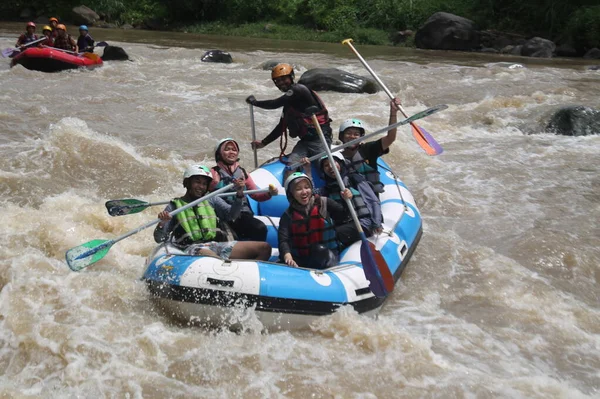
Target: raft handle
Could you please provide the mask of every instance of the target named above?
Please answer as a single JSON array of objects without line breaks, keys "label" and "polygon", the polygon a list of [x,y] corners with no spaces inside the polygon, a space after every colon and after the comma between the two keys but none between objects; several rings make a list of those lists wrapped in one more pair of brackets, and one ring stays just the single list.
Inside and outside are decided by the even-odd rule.
[{"label": "raft handle", "polygon": [[358,289],[355,290],[355,294],[358,296],[364,295],[370,293],[371,293],[371,291],[369,287],[366,287]]},{"label": "raft handle", "polygon": [[234,285],[234,281],[228,280],[221,280],[208,277],[207,280],[208,283],[212,285],[216,285],[226,287],[233,287]]}]

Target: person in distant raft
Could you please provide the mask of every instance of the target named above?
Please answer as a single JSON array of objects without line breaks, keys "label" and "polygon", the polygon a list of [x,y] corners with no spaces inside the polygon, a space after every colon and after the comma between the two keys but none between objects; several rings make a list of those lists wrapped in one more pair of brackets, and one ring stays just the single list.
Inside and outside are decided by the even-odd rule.
[{"label": "person in distant raft", "polygon": [[213,197],[191,208],[177,214],[175,220],[170,216],[170,212],[204,196],[208,193],[208,188],[212,180],[211,171],[204,165],[191,165],[184,171],[183,182],[186,192],[183,197],[173,199],[158,216],[161,221],[154,230],[154,238],[157,243],[166,241],[170,238],[174,244],[186,250],[190,255],[215,256],[225,259],[240,259],[269,260],[271,253],[271,247],[267,242],[247,241],[227,241],[223,234],[217,229],[217,218],[227,221],[236,219],[239,215],[242,208],[244,195],[242,182],[235,181],[236,191],[235,200],[231,205],[219,197]]},{"label": "person in distant raft", "polygon": [[[385,190],[380,180],[380,175],[378,170],[377,161],[378,157],[383,155],[389,153],[389,148],[396,138],[397,127],[388,131],[387,135],[377,140],[366,143],[361,143],[350,146],[343,149],[342,153],[348,161],[348,166],[349,172],[357,172],[363,175],[373,185],[373,190],[377,196]],[[365,135],[364,123],[359,119],[348,119],[342,123],[339,129],[339,140],[345,143]],[[394,98],[390,103],[389,125],[393,124],[397,122],[397,113],[398,109],[396,105],[401,105],[400,99]]]},{"label": "person in distant raft", "polygon": [[41,46],[53,47],[54,40],[52,36],[52,28],[47,25],[43,27],[43,35],[45,36],[45,40],[40,43],[40,47]]},{"label": "person in distant raft", "polygon": [[19,48],[23,48],[22,46],[27,44],[36,40],[38,40],[38,36],[35,33],[36,27],[35,23],[29,21],[26,25],[26,31],[25,33],[20,35],[16,43],[15,47]]},{"label": "person in distant raft", "polygon": [[[244,190],[254,190],[259,188],[244,168],[239,165],[239,147],[237,142],[231,138],[226,138],[219,141],[215,148],[215,161],[218,164],[211,169],[212,179],[209,190],[214,191],[232,182],[237,179],[244,185]],[[256,241],[265,241],[267,237],[267,228],[263,222],[255,217],[249,205],[247,200],[244,195],[242,209],[239,216],[228,223],[236,234],[239,239],[244,239]],[[269,192],[249,195],[255,200],[261,202],[269,200],[279,192],[275,186],[269,185]],[[224,200],[231,204],[233,203],[234,197],[225,197]]]},{"label": "person in distant raft", "polygon": [[52,37],[53,39],[57,37],[58,36],[58,32],[57,27],[59,23],[58,19],[56,17],[53,17],[49,18],[49,25],[51,26],[52,30]]},{"label": "person in distant raft", "polygon": [[56,28],[58,34],[54,41],[54,47],[60,49],[71,51],[77,53],[78,51],[77,43],[75,41],[72,36],[67,33],[66,26],[63,24],[58,24]]},{"label": "person in distant raft", "polygon": [[79,49],[79,52],[89,52],[93,53],[95,41],[89,33],[88,27],[85,25],[81,25],[79,28],[80,35],[77,40],[77,45]]},{"label": "person in distant raft", "polygon": [[[317,94],[304,85],[294,82],[294,71],[291,65],[283,63],[275,66],[272,70],[271,76],[274,83],[285,94],[277,99],[259,101],[252,95],[248,96],[245,102],[264,109],[275,109],[283,107],[282,115],[278,124],[264,140],[252,141],[252,148],[257,149],[262,148],[275,140],[287,131],[293,138],[298,137],[300,141],[294,147],[287,161],[291,164],[299,162],[303,162],[306,175],[311,176],[311,169],[307,158],[325,151],[311,119],[311,115],[306,112],[308,108],[316,106],[318,110],[316,115],[327,142],[331,147],[332,137],[332,131],[330,125],[331,120],[324,104]],[[287,171],[285,178],[293,171]]]}]

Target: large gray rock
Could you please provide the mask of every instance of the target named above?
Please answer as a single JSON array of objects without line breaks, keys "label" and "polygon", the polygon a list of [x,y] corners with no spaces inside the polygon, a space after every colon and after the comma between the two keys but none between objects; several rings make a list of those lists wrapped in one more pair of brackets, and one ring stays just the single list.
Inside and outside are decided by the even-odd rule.
[{"label": "large gray rock", "polygon": [[311,89],[317,91],[333,91],[345,93],[376,93],[379,89],[378,85],[373,79],[352,74],[336,68],[314,68],[303,73],[298,83],[304,84]]},{"label": "large gray rock", "polygon": [[522,45],[526,41],[525,37],[521,35],[493,30],[479,31],[480,39],[480,45],[484,48],[493,48],[498,50],[502,50],[508,46],[513,46]]},{"label": "large gray rock", "polygon": [[480,47],[480,36],[473,21],[467,19],[453,14],[442,12],[437,12],[430,17],[416,33],[415,38],[415,44],[418,48],[431,49],[471,51]]},{"label": "large gray rock", "polygon": [[553,54],[556,49],[556,45],[552,41],[538,37],[533,38],[528,40],[523,44],[521,51],[521,55],[526,56],[542,58],[551,58]]},{"label": "large gray rock", "polygon": [[568,106],[557,110],[551,117],[546,127],[546,131],[552,133],[569,136],[583,136],[587,135],[600,134],[600,111],[586,106]]},{"label": "large gray rock", "polygon": [[116,46],[105,46],[102,57],[103,61],[121,61],[130,60],[128,55],[123,48]]},{"label": "large gray rock", "polygon": [[201,58],[202,62],[225,63],[232,63],[233,61],[230,53],[219,50],[208,50]]},{"label": "large gray rock", "polygon": [[596,48],[593,48],[588,51],[587,51],[583,57],[583,58],[588,59],[600,59],[600,49]]},{"label": "large gray rock", "polygon": [[83,5],[72,8],[72,19],[74,24],[78,25],[83,24],[88,25],[92,25],[96,22],[100,20],[100,16],[93,10],[84,5]]}]

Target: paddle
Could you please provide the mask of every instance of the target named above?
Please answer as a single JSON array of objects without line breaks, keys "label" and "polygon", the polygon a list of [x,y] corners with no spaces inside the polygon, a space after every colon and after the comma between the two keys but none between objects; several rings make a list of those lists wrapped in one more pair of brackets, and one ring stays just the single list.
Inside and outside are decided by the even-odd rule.
[{"label": "paddle", "polygon": [[[251,123],[252,138],[252,142],[256,141],[256,137],[255,124],[254,118],[253,105],[249,104],[250,119]],[[253,147],[254,155],[254,165],[256,169],[258,166],[257,154],[257,150],[256,147]]]},{"label": "paddle", "polygon": [[[358,232],[362,241],[360,251],[361,261],[366,279],[370,282],[370,288],[376,297],[384,297],[392,291],[394,287],[394,279],[384,258],[375,248],[373,244],[369,242],[361,226],[355,210],[350,199],[344,198]],[[345,186],[336,165],[331,151],[327,143],[316,116],[313,112],[312,117],[313,124],[318,134],[325,149],[339,186],[341,191],[345,191]]]},{"label": "paddle", "polygon": [[12,56],[14,52],[20,52],[22,47],[23,48],[27,48],[35,44],[37,44],[47,39],[46,38],[45,36],[41,38],[23,45],[18,48],[8,48],[4,50],[2,50],[2,56],[5,58]]},{"label": "paddle", "polygon": [[[92,240],[81,245],[70,249],[66,253],[66,261],[71,270],[78,271],[102,259],[113,245],[118,242],[147,228],[159,223],[162,219],[156,219],[124,234],[112,240],[106,240],[100,239]],[[219,194],[227,191],[235,185],[232,183],[213,192],[195,200],[169,213],[170,216],[172,217],[179,213],[213,197]]]},{"label": "paddle", "polygon": [[[415,120],[421,119],[425,117],[445,109],[449,107],[447,105],[442,104],[427,109],[418,113],[417,113],[406,119],[383,128],[338,146],[331,149],[331,152],[335,152],[356,144],[374,136],[384,133],[399,126],[411,123]],[[322,152],[307,159],[311,162],[320,158],[326,154],[326,152]],[[288,166],[289,169],[294,170],[303,164],[299,162]]]},{"label": "paddle", "polygon": [[[110,200],[105,203],[105,205],[110,216],[120,216],[138,213],[152,206],[165,205],[171,201],[165,201],[150,203],[136,199],[120,199],[118,200]],[[247,190],[242,193],[247,195],[268,192],[270,189],[257,189],[253,190]],[[233,196],[237,194],[236,192],[226,192],[228,193],[218,194],[219,197]]]},{"label": "paddle", "polygon": [[[429,155],[438,155],[442,153],[443,149],[427,131],[421,127],[417,126],[415,123],[411,123],[413,136],[417,142],[425,151]],[[394,96],[379,78],[351,43],[353,40],[350,38],[342,41],[342,44],[348,45],[360,61],[390,98],[393,101]],[[401,105],[397,105],[398,110],[403,114],[405,118],[408,116]]]}]

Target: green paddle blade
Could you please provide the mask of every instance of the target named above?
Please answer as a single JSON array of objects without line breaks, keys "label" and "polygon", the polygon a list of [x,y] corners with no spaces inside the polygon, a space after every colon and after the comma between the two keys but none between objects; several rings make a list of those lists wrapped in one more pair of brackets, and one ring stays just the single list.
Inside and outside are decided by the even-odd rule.
[{"label": "green paddle blade", "polygon": [[106,202],[105,205],[110,216],[119,216],[138,213],[144,210],[150,206],[149,203],[135,199],[122,199],[118,200],[111,200]]},{"label": "green paddle blade", "polygon": [[111,240],[95,239],[76,247],[72,248],[66,252],[66,261],[71,270],[78,271],[102,259],[110,249],[114,242]]}]

